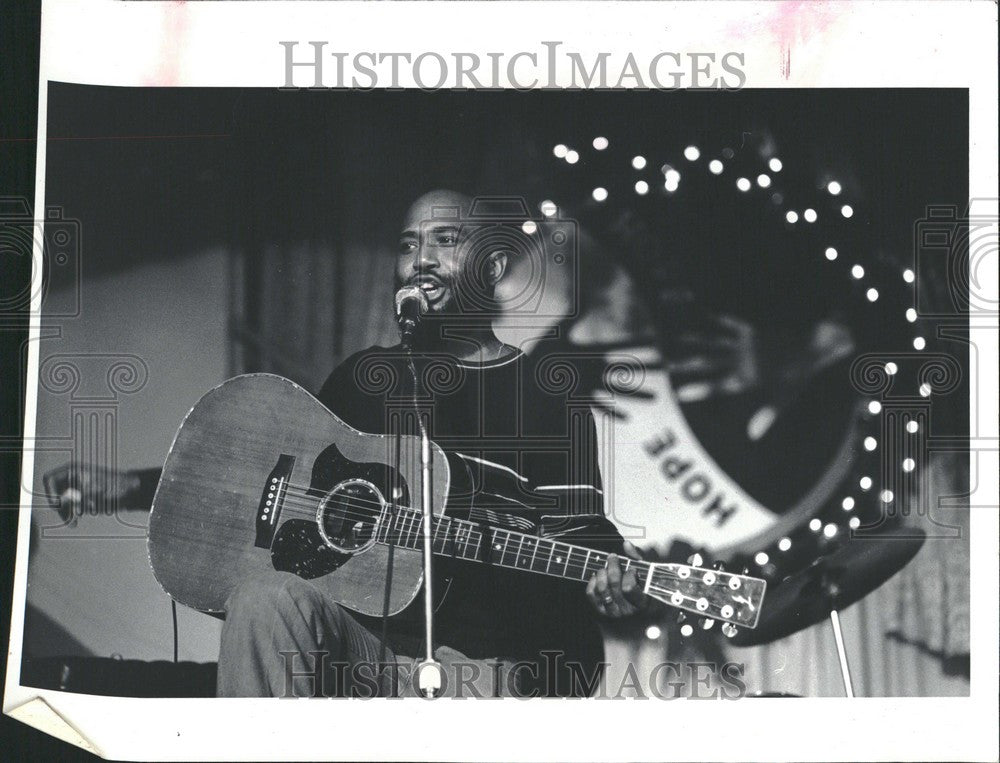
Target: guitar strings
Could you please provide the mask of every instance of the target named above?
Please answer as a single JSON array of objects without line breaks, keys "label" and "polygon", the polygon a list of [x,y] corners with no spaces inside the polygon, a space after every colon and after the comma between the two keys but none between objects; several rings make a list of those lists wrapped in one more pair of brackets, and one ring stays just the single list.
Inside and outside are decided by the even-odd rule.
[{"label": "guitar strings", "polygon": [[[316,496],[298,496],[292,495],[290,501],[286,498],[281,508],[291,507],[291,513],[315,518],[321,502],[313,500]],[[376,507],[382,510],[384,503],[355,497],[344,499],[341,504],[353,508],[364,506]],[[571,550],[574,546],[545,538],[534,538],[533,536],[504,528],[496,528],[501,532],[506,532],[513,536],[550,543],[554,546],[562,545]],[[410,507],[397,505],[397,510],[404,514],[403,525],[411,522],[418,523],[422,517],[422,513]],[[349,519],[374,520],[373,514],[345,511],[341,515]],[[477,526],[463,527],[459,526],[460,531],[468,534],[480,541],[484,536]],[[435,515],[434,520],[439,523],[443,520],[450,524],[465,521],[452,517]],[[402,531],[408,535],[413,533],[415,528],[411,527]],[[604,552],[591,551],[593,556]],[[636,564],[638,560],[629,560]],[[399,519],[396,526],[400,525]],[[585,553],[589,549],[583,549]]]},{"label": "guitar strings", "polygon": [[[587,555],[588,549],[544,538],[537,539],[525,534],[499,528],[501,532],[508,532],[512,536],[533,541],[539,544],[551,544],[550,560],[545,567],[552,565],[551,555],[559,552],[560,547],[566,549],[566,562],[558,561],[558,565],[563,565],[561,576],[565,577],[573,573],[577,576],[605,568],[608,555],[603,552],[592,551]],[[417,548],[423,536],[421,514],[410,508],[401,506],[397,508],[410,515],[401,523],[397,520],[396,529],[397,545],[411,550]],[[478,550],[481,543],[486,536],[475,528],[461,528],[468,538],[458,538],[448,530],[442,537],[437,534],[443,519],[450,527],[455,518],[448,517],[435,517],[435,526],[431,543],[442,542],[442,551],[450,540],[455,544],[460,543]],[[684,580],[675,571],[667,567],[654,568],[654,579],[649,587],[670,594],[658,584],[666,580]],[[634,570],[638,576],[648,574],[650,562],[626,559],[625,571]],[[302,509],[290,505],[288,513],[315,519],[316,510]],[[372,519],[371,515],[346,512],[342,515],[349,518]],[[376,536],[376,541],[384,544],[389,542],[389,527],[386,532]],[[532,563],[529,567],[520,568],[515,565],[502,565],[546,574],[556,574],[548,571],[536,570]],[[515,555],[515,561],[521,559],[523,549],[520,545]],[[581,561],[574,558],[573,553],[583,553],[586,557]],[[361,500],[357,503],[375,504],[381,507],[381,503]],[[696,597],[682,594],[685,598],[695,602]],[[501,553],[502,559],[508,552],[505,546]],[[719,585],[721,581],[708,585]]]},{"label": "guitar strings", "polygon": [[[567,561],[564,566],[564,575],[572,571],[586,572],[599,570],[606,566],[607,554],[545,538],[539,538],[498,527],[499,532],[508,532],[508,541],[512,537],[521,538],[521,543],[514,559],[520,559],[524,539],[528,539],[537,544],[551,544],[553,554],[564,548]],[[282,504],[282,512],[287,510],[290,514],[315,519],[319,505],[323,496],[303,495],[303,491],[289,489]],[[434,516],[435,526],[432,542],[437,543],[440,539],[445,545],[450,539],[478,549],[485,536],[477,527],[458,527],[460,532],[467,535],[467,539],[457,537],[449,531],[439,538],[437,530],[442,526],[442,519],[449,527],[455,527],[452,523],[462,521],[455,518]],[[421,519],[423,515],[410,507],[396,506],[404,515],[402,520],[397,519],[396,528],[397,538],[407,538],[406,542],[399,544],[406,548],[411,539],[415,545],[423,536]],[[358,498],[342,500],[341,506],[352,508],[367,506],[383,508],[382,502]],[[347,510],[339,514],[346,519],[375,520],[372,514]],[[648,573],[648,562],[626,558],[626,570],[633,569]],[[376,538],[378,542],[388,543],[388,527],[382,538]],[[578,560],[573,557],[573,553],[583,553],[586,559]],[[657,572],[675,575],[668,567]],[[508,552],[504,547],[503,554]]]},{"label": "guitar strings", "polygon": [[[326,494],[321,494],[311,487],[290,483],[286,484],[285,499],[281,505],[305,509],[305,513],[314,518]],[[357,497],[345,497],[341,503],[352,508],[365,507],[377,508],[379,513],[391,503]],[[348,519],[371,520],[375,518],[369,513],[344,512],[343,516]],[[422,513],[413,508],[395,504],[398,510],[417,518],[422,517]],[[475,533],[477,538],[482,539],[482,534],[478,532],[478,525],[462,529],[468,532]],[[496,528],[501,531],[529,538],[533,536],[504,528]],[[573,548],[572,544],[567,544],[541,537],[544,541]],[[462,522],[463,520],[446,516],[442,517],[450,522]],[[435,519],[440,519],[439,515],[435,515]],[[293,509],[294,513],[303,514]],[[594,551],[594,554],[602,553]]]},{"label": "guitar strings", "polygon": [[[325,494],[319,494],[313,487],[292,483],[285,483],[285,500],[282,505],[294,507],[292,512],[300,515],[305,514],[314,519]],[[355,497],[344,499],[343,503],[352,508],[367,506],[382,508],[387,507],[390,503]],[[412,508],[396,504],[397,511],[411,514],[416,522],[423,514]],[[344,512],[344,518],[363,520],[373,518],[371,514],[366,513]],[[561,545],[569,549],[582,548],[586,553],[588,549],[545,538],[538,539],[556,546]],[[475,535],[477,544],[484,537],[476,525],[463,530]],[[515,536],[533,538],[528,534],[502,528],[497,529]],[[666,573],[674,579],[684,579],[668,567],[656,571]],[[443,519],[449,522],[462,521],[452,517],[435,515],[433,519],[436,523]],[[631,561],[633,566],[641,565],[645,567],[651,563],[644,561],[625,559]],[[606,554],[598,551],[590,551],[594,557]],[[409,529],[401,531],[409,536],[414,530]],[[722,575],[716,572],[720,583]]]},{"label": "guitar strings", "polygon": [[[537,544],[528,571],[543,572],[534,568],[535,554],[542,543],[551,545],[550,560],[543,574],[550,574],[547,569],[552,563],[551,555],[558,552],[560,546],[566,549],[566,561],[561,576],[566,578],[572,569],[574,576],[598,571],[606,567],[609,554],[545,538],[538,538],[504,528],[496,528],[500,531],[508,533],[507,543],[513,537],[521,538],[518,550],[515,554],[515,562],[520,559],[524,539],[529,539]],[[325,497],[309,486],[284,483],[285,493],[282,510],[294,515],[315,519],[320,505]],[[433,521],[432,544],[442,540],[442,551],[450,538],[454,544],[459,542],[478,550],[486,535],[477,527],[458,527],[460,532],[468,537],[463,539],[450,531],[455,522],[463,521],[452,517],[435,515]],[[422,538],[422,513],[408,507],[396,504],[396,509],[404,515],[401,525],[398,517],[396,522],[397,546],[414,549]],[[660,584],[664,579],[678,581],[686,579],[669,567],[654,567],[649,588],[669,593]],[[361,507],[377,507],[380,511],[387,506],[386,502],[355,497],[343,499],[340,505],[353,509]],[[632,569],[648,576],[651,562],[626,558],[625,572]],[[372,520],[378,518],[362,511],[345,511],[340,515],[347,519]],[[382,538],[376,532],[376,542],[388,543],[391,528],[386,527]],[[448,527],[444,536],[439,538],[438,531],[444,521]],[[581,562],[573,558],[573,553],[583,552],[586,556]],[[716,581],[707,586],[725,584],[719,574]],[[696,597],[682,594],[685,599],[696,601]],[[502,551],[501,560],[507,554],[506,543]]]},{"label": "guitar strings", "polygon": [[[397,519],[396,528],[399,537],[413,538],[415,542],[422,537],[422,513],[410,507],[396,505],[397,509],[403,516],[402,520]],[[584,553],[590,552],[590,561],[601,561],[598,570],[606,563],[608,555],[603,552],[591,550],[547,538],[535,538],[527,534],[503,528],[496,528],[501,532],[505,532],[512,536],[553,545],[554,550],[563,547],[569,551],[568,556],[577,551]],[[315,519],[320,501],[307,500],[291,495],[292,500],[283,502],[283,509],[288,508],[290,513]],[[485,536],[477,527],[459,527],[460,532],[468,534],[468,541],[460,540],[478,546]],[[382,502],[356,498],[343,500],[343,505],[353,508],[364,506],[383,507]],[[452,517],[435,515],[434,520],[436,524],[433,541],[442,540],[447,543],[448,537],[438,538],[437,529],[441,526],[442,520],[449,525],[463,520]],[[377,518],[368,513],[345,511],[342,516],[349,519],[372,520]],[[626,558],[627,569],[642,569],[647,573],[649,562]],[[675,571],[666,566],[655,571],[673,579],[684,579]],[[571,560],[573,567],[581,566],[582,563]],[[389,535],[385,535],[385,543]]]},{"label": "guitar strings", "polygon": [[[566,562],[559,561],[555,563],[563,566],[563,573],[591,571],[597,571],[606,565],[606,556],[602,552],[592,551],[587,559],[587,549],[544,538],[534,538],[526,534],[511,532],[511,536],[522,539],[515,556],[516,560],[524,558],[523,539],[530,539],[540,547],[551,545],[550,557],[556,554],[566,558]],[[432,536],[432,543],[441,542],[443,550],[450,540],[456,550],[459,544],[478,551],[485,536],[481,531],[470,528],[459,528],[460,535],[451,531],[453,518],[447,517],[434,517],[435,526]],[[398,545],[405,548],[417,548],[423,537],[422,515],[407,509],[409,515],[401,523],[397,521],[395,531]],[[316,512],[290,507],[289,514],[315,519]],[[629,563],[625,568],[639,570],[645,568],[648,563],[625,559]],[[379,532],[376,537],[377,542],[388,543],[390,530],[386,526],[386,532]],[[372,519],[370,515],[345,512],[341,515],[347,518]],[[443,535],[438,533],[442,525],[448,528]],[[572,554],[583,554],[585,559],[577,559]],[[501,554],[506,555],[510,550],[504,549]],[[467,559],[464,554],[458,554]]]},{"label": "guitar strings", "polygon": [[[508,532],[508,544],[511,536],[521,538],[513,565],[500,565],[568,578],[571,573],[582,581],[586,575],[606,567],[608,554],[544,538],[535,538],[524,533],[498,528],[502,532]],[[442,540],[442,552],[449,539],[466,544],[478,550],[486,535],[476,527],[460,527],[460,531],[468,536],[464,540],[449,532],[453,522],[462,521],[449,516],[434,516],[435,527],[432,536],[432,544]],[[397,505],[397,510],[404,514],[403,525],[396,521],[397,545],[404,548],[416,549],[423,536],[422,513],[411,508]],[[293,489],[288,485],[282,509],[290,514],[314,519],[323,496],[316,496],[309,487],[308,493],[301,488]],[[673,596],[679,594],[684,601],[697,602],[698,597],[667,589],[662,586],[667,580],[680,581],[685,579],[669,567],[653,568],[653,576],[648,587],[650,591]],[[524,539],[529,539],[537,544],[528,568],[517,567],[516,561],[520,559]],[[551,545],[550,557],[545,570],[535,570],[534,565],[535,554],[542,543]],[[552,556],[561,546],[566,549],[566,562],[561,573],[553,573],[548,570],[552,563]],[[648,576],[651,563],[643,560],[626,559],[625,571],[631,570]],[[381,509],[384,502],[355,498],[343,500],[342,504],[352,508],[360,506],[375,506]],[[346,511],[341,514],[346,518],[373,519],[370,513]],[[380,538],[376,533],[376,541],[385,544],[389,542],[390,527],[386,527],[386,533]],[[438,537],[438,530],[446,522],[449,528],[443,537]],[[582,552],[586,555],[582,562],[573,558],[573,553]],[[508,552],[505,544],[501,556],[501,561]],[[723,584],[721,580],[708,585]],[[681,606],[672,601],[671,606]]]},{"label": "guitar strings", "polygon": [[[591,551],[582,563],[572,558],[572,554],[586,549],[542,538],[537,540],[552,544],[554,553],[560,545],[569,550],[566,563],[560,576],[567,577],[571,571],[582,580],[582,575],[599,570],[606,566],[607,556],[601,552]],[[410,524],[409,528],[397,525],[397,538],[405,541],[397,540],[397,545],[404,548],[416,549],[422,539],[422,524],[419,520],[423,515],[408,507],[397,507],[404,512],[408,512],[411,518],[403,521]],[[654,577],[649,586],[649,590],[670,596],[679,594],[684,601],[696,602],[699,597],[664,588],[662,584],[668,580],[684,580],[670,568],[654,569]],[[447,531],[444,537],[438,537],[437,529],[441,526],[442,519],[449,523],[454,519],[450,517],[435,517],[437,524],[433,533],[432,543],[442,542],[443,551],[449,538]],[[468,542],[477,550],[485,535],[472,528],[464,528],[469,536]],[[627,560],[632,564],[625,569],[642,570],[648,574],[650,562],[636,560]],[[534,569],[534,556],[528,568],[520,568],[515,565],[503,565],[518,569],[524,569],[543,574],[558,574],[547,571],[552,562],[551,555],[545,571]],[[293,509],[290,513],[315,517],[315,512]],[[515,536],[536,540],[522,533],[510,532]],[[377,542],[388,543],[388,532],[387,534]],[[522,558],[520,545],[514,560]],[[501,553],[501,559],[507,554],[506,545]],[[362,518],[372,518],[367,513]],[[671,606],[681,606],[672,601]],[[362,503],[377,503],[370,501],[362,501]],[[708,612],[699,610],[703,615]]]}]

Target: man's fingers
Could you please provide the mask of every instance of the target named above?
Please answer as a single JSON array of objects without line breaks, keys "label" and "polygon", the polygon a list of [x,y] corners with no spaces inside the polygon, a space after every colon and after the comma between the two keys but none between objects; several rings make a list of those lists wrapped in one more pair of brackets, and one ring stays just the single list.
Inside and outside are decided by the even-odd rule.
[{"label": "man's fingers", "polygon": [[82,494],[77,488],[66,488],[57,498],[57,509],[61,517],[65,520],[74,520],[83,514],[83,509]]},{"label": "man's fingers", "polygon": [[639,588],[635,572],[631,570],[623,576],[622,585],[622,592],[626,600],[632,605],[637,607],[641,605],[644,596]]},{"label": "man's fingers", "polygon": [[595,594],[601,602],[609,595],[608,584],[608,576],[606,570],[602,569],[597,572],[594,577],[595,589]]},{"label": "man's fingers", "polygon": [[697,382],[682,385],[675,388],[675,392],[679,401],[685,403],[699,402],[709,398],[718,396],[726,393],[728,391],[720,384],[716,384],[704,382]]},{"label": "man's fingers", "polygon": [[608,613],[613,616],[617,615],[616,611],[618,602],[618,597],[615,593],[615,587],[613,586],[607,569],[602,569],[596,573],[596,593],[600,603]]},{"label": "man's fingers", "polygon": [[80,490],[74,487],[64,489],[60,496],[60,501],[72,502],[73,503],[79,503],[82,499],[82,494]]},{"label": "man's fingers", "polygon": [[606,566],[608,581],[610,586],[615,587],[620,587],[621,577],[621,570],[618,561],[618,554],[610,553],[607,559]]},{"label": "man's fingers", "polygon": [[724,314],[720,314],[715,317],[716,324],[731,335],[740,338],[751,336],[754,332],[754,327],[749,323],[731,315]]},{"label": "man's fingers", "polygon": [[613,606],[617,608],[616,616],[631,613],[631,606],[624,594],[622,588],[622,573],[619,563],[619,559],[618,555],[613,553],[609,555],[607,562],[607,574],[609,594],[613,602]]},{"label": "man's fingers", "polygon": [[613,593],[606,570],[602,569],[593,576],[588,584],[587,593],[594,606],[601,612],[611,617],[621,617],[621,611],[620,606]]},{"label": "man's fingers", "polygon": [[630,557],[631,559],[640,561],[644,558],[636,546],[626,539],[623,544],[623,549],[626,555]]},{"label": "man's fingers", "polygon": [[[588,597],[597,609],[613,619],[629,615],[640,608],[642,597],[637,578],[633,570],[623,574],[618,554],[609,554],[605,568],[597,571],[588,583],[586,591]],[[635,547],[626,542],[625,551],[632,558],[639,559],[640,555]]]},{"label": "man's fingers", "polygon": [[43,477],[43,486],[50,501],[54,505],[59,505],[68,489],[75,484],[71,467],[67,465],[52,470],[46,473]]}]

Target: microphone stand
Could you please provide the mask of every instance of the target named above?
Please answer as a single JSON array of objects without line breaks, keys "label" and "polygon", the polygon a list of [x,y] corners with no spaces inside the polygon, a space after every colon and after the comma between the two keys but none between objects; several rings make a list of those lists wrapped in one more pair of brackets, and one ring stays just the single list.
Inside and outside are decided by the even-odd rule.
[{"label": "microphone stand", "polygon": [[413,405],[420,431],[421,443],[420,453],[421,461],[423,560],[423,574],[425,649],[424,658],[416,666],[417,687],[419,692],[430,700],[440,692],[442,685],[442,666],[434,657],[433,624],[433,583],[432,574],[433,552],[432,544],[433,534],[433,475],[430,442],[417,402],[418,379],[412,353],[412,342],[416,321],[401,321],[401,341],[413,380]]}]

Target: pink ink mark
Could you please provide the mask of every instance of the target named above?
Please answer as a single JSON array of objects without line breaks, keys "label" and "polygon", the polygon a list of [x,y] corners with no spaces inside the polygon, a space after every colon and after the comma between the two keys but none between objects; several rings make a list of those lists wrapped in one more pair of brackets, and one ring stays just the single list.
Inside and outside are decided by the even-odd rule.
[{"label": "pink ink mark", "polygon": [[781,54],[781,74],[786,80],[791,76],[791,52],[793,47],[811,38],[819,36],[827,32],[838,18],[838,12],[830,3],[813,0],[788,0],[776,4],[773,22],[773,33],[777,38]]},{"label": "pink ink mark", "polygon": [[781,75],[786,79],[790,78],[792,49],[813,38],[827,33],[839,19],[841,13],[836,3],[823,0],[783,0],[779,2],[761,4],[763,11],[749,26],[731,30],[737,37],[750,40],[755,38],[768,37],[779,50],[779,67]]},{"label": "pink ink mark", "polygon": [[181,52],[183,48],[183,41],[189,25],[186,1],[178,0],[178,2],[163,3],[159,37],[160,44],[155,67],[151,75],[145,78],[144,84],[150,86],[170,87],[181,85]]}]

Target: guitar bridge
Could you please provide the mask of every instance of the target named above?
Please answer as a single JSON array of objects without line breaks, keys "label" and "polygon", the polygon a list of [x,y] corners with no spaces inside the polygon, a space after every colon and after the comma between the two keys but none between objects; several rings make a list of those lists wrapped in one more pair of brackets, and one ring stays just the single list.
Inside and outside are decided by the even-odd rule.
[{"label": "guitar bridge", "polygon": [[295,461],[295,457],[291,455],[281,454],[275,467],[269,474],[261,496],[256,517],[256,528],[255,547],[270,549],[273,541],[284,498],[288,488],[290,477]]}]

